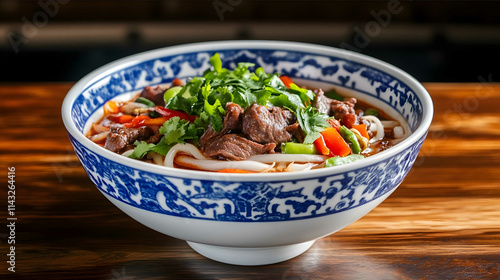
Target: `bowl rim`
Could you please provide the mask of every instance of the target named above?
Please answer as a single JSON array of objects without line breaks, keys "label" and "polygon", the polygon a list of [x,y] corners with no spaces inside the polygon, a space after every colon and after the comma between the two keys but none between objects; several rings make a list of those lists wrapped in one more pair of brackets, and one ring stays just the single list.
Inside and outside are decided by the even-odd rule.
[{"label": "bowl rim", "polygon": [[[433,117],[433,103],[430,95],[422,84],[406,72],[395,66],[375,58],[362,54],[339,48],[307,43],[264,40],[230,40],[195,43],[171,46],[147,51],[128,56],[106,64],[91,72],[82,78],[69,90],[64,99],[61,109],[62,118],[68,134],[85,147],[95,153],[107,159],[126,166],[146,172],[178,178],[204,179],[218,181],[239,181],[243,182],[258,181],[281,181],[304,180],[335,175],[371,166],[389,159],[406,150],[426,135]],[[270,49],[288,51],[296,51],[328,56],[334,56],[365,65],[389,74],[407,85],[421,99],[423,116],[420,124],[414,132],[406,139],[389,149],[359,161],[336,167],[311,170],[307,172],[253,173],[249,174],[224,173],[190,170],[160,166],[124,157],[98,146],[77,129],[71,118],[71,108],[77,97],[90,85],[104,77],[121,69],[129,67],[145,61],[164,56],[178,55],[191,52],[225,50],[228,49]]]}]

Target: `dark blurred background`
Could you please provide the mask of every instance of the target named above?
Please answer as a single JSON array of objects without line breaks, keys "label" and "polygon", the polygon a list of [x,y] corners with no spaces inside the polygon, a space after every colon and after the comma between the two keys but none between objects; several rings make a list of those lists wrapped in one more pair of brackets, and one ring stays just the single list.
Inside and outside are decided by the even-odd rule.
[{"label": "dark blurred background", "polygon": [[405,70],[422,82],[478,82],[479,76],[495,81],[500,77],[499,65],[500,59],[500,1],[448,1],[444,2],[424,1],[274,1],[222,0],[198,1],[93,1],[59,0],[20,1],[0,0],[0,61],[4,67],[0,76],[0,82],[47,81],[75,81],[96,68],[119,58],[142,51],[161,47],[193,42],[238,39],[263,39],[307,42],[351,49],[384,60]]}]

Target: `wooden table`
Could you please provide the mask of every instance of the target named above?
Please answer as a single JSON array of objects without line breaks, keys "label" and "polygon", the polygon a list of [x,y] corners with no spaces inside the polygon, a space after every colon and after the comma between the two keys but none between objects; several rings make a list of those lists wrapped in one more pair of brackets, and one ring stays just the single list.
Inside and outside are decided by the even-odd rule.
[{"label": "wooden table", "polygon": [[[317,241],[309,251],[291,261],[260,267],[245,267],[228,265],[215,262],[198,255],[183,241],[168,237],[145,227],[125,215],[102,196],[89,180],[72,150],[60,117],[60,107],[64,96],[72,85],[67,83],[31,84],[0,85],[0,114],[1,125],[0,158],[3,182],[1,216],[0,278],[9,279],[367,279],[500,279],[500,85],[474,84],[425,84],[435,103],[435,116],[430,132],[413,169],[399,188],[382,204],[360,220],[335,234]],[[7,222],[7,167],[15,166],[15,214],[17,218],[15,230],[15,273],[8,271]]]}]

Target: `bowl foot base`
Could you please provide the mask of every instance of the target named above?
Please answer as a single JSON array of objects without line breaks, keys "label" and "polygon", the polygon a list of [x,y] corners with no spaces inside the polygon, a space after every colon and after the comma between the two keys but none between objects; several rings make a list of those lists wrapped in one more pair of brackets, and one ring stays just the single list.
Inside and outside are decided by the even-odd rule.
[{"label": "bowl foot base", "polygon": [[257,265],[266,265],[281,262],[295,257],[303,253],[313,245],[314,241],[315,240],[297,244],[271,247],[258,247],[254,248],[240,247],[230,247],[209,245],[192,242],[187,242],[190,247],[200,254],[210,259],[229,264],[250,266]]}]

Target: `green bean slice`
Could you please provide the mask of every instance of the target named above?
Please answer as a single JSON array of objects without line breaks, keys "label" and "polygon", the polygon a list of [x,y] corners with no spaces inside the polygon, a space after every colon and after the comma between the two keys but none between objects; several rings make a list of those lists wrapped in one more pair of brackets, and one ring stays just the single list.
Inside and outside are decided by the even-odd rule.
[{"label": "green bean slice", "polygon": [[341,127],[339,130],[340,133],[345,140],[349,143],[353,153],[355,154],[359,154],[361,151],[361,147],[355,134],[345,126],[341,126]]},{"label": "green bean slice", "polygon": [[318,154],[318,152],[314,144],[306,144],[290,142],[286,142],[281,144],[281,150],[283,154]]},{"label": "green bean slice", "polygon": [[329,167],[338,166],[346,164],[351,163],[364,158],[364,156],[362,155],[357,154],[353,154],[343,157],[332,157],[326,160],[325,163],[325,167]]}]

